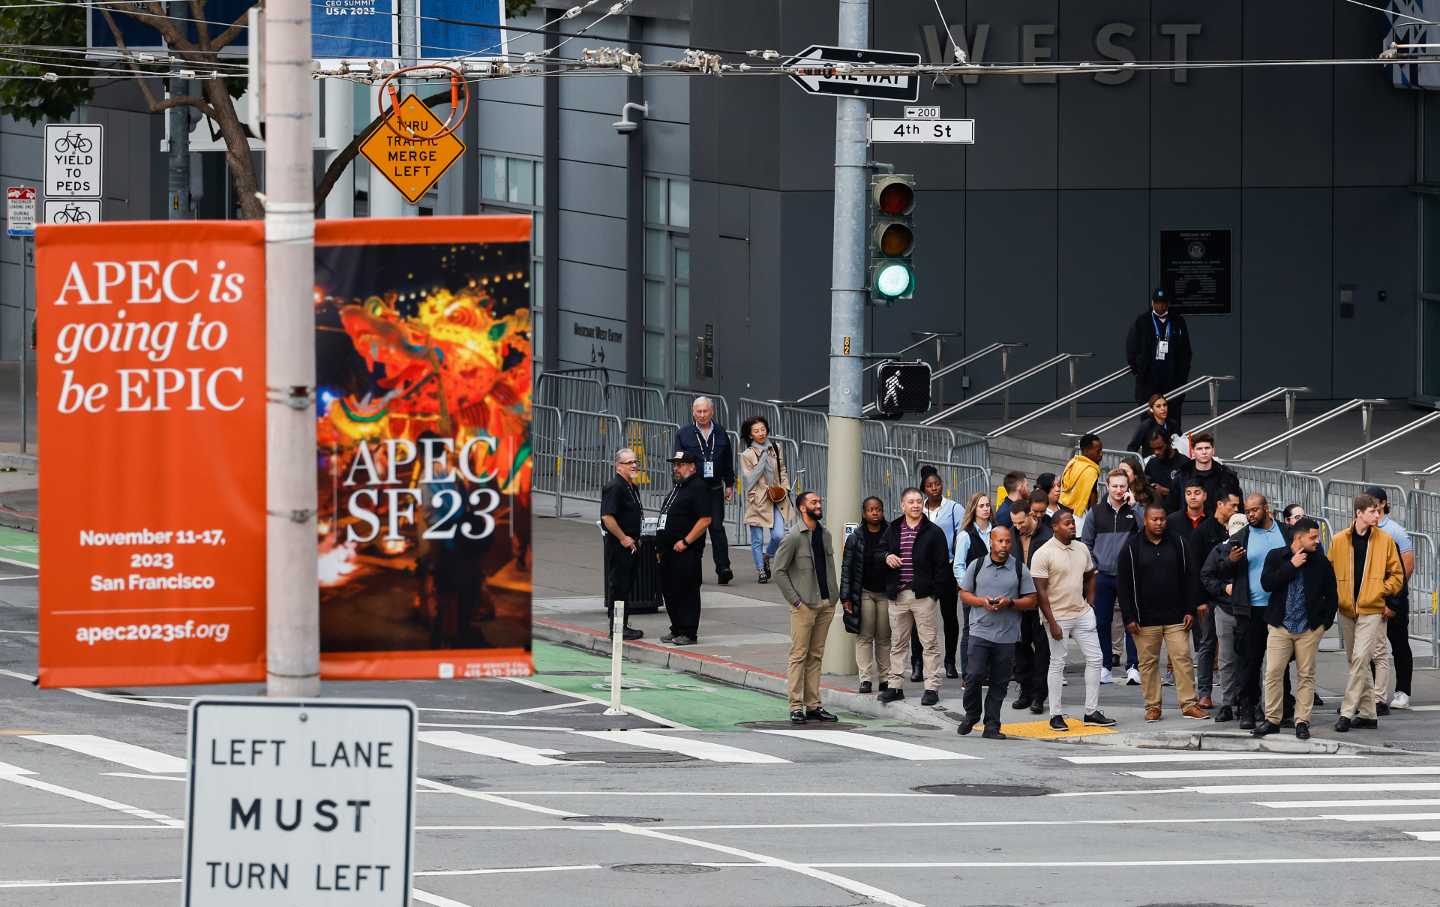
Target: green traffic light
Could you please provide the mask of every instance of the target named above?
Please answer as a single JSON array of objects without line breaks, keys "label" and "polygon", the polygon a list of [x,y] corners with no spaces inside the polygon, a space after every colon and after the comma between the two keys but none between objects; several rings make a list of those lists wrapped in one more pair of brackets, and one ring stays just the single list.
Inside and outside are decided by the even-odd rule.
[{"label": "green traffic light", "polygon": [[877,267],[873,281],[875,291],[885,298],[893,299],[908,295],[912,291],[914,280],[913,275],[910,269],[906,264],[899,262],[886,262]]}]

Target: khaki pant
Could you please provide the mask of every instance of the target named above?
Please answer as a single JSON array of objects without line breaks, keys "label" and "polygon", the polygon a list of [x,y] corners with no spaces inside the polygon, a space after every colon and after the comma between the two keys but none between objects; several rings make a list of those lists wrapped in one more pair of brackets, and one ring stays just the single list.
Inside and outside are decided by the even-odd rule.
[{"label": "khaki pant", "polygon": [[1264,694],[1265,720],[1278,726],[1282,719],[1284,678],[1293,652],[1297,670],[1297,685],[1295,691],[1295,721],[1308,723],[1314,698],[1316,653],[1326,628],[1320,628],[1297,634],[1282,627],[1269,626],[1268,631],[1264,680]]},{"label": "khaki pant", "polygon": [[1162,704],[1162,684],[1159,667],[1159,659],[1162,643],[1167,648],[1181,708],[1196,705],[1197,700],[1190,643],[1190,633],[1182,623],[1157,626],[1142,626],[1134,638],[1137,650],[1143,697],[1147,708],[1160,708]]},{"label": "khaki pant", "polygon": [[884,594],[862,590],[861,599],[857,604],[860,608],[860,628],[855,640],[855,651],[860,682],[885,681],[889,672],[892,642],[889,612],[890,602]]},{"label": "khaki pant", "polygon": [[1376,676],[1372,678],[1370,665],[1378,645],[1383,647],[1386,637],[1385,621],[1382,614],[1368,614],[1352,619],[1341,613],[1339,617],[1345,649],[1349,664],[1349,677],[1341,708],[1341,716],[1349,718],[1359,717],[1373,720],[1376,716],[1376,688],[1384,689],[1388,684],[1389,660],[1382,660],[1376,664]]},{"label": "khaki pant", "polygon": [[916,598],[912,590],[901,591],[897,598],[889,603],[889,619],[892,640],[888,684],[891,689],[903,690],[912,624],[917,632],[922,646],[926,689],[939,691],[944,675],[943,660],[939,636],[939,618],[937,602],[934,598]]},{"label": "khaki pant", "polygon": [[833,619],[835,608],[832,602],[813,609],[805,605],[792,606],[790,618],[791,645],[787,673],[789,702],[791,711],[802,708],[811,710],[820,708],[821,704],[819,687],[823,654],[829,626]]}]

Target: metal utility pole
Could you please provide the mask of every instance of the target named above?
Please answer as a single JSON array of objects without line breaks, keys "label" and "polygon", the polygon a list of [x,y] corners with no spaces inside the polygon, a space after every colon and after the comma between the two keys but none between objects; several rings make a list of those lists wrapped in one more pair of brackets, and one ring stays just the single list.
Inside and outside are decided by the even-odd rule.
[{"label": "metal utility pole", "polygon": [[189,219],[191,211],[189,139],[190,123],[188,107],[174,107],[168,112],[169,124],[168,187],[168,219],[173,220]]},{"label": "metal utility pole", "polygon": [[317,492],[314,465],[316,438],[315,424],[314,211],[311,16],[311,0],[266,0],[264,85],[266,119],[265,196],[267,364],[267,693],[272,696],[313,696],[319,693],[319,619],[317,565],[315,554]]},{"label": "metal utility pole", "polygon": [[[836,99],[835,173],[829,376],[828,443],[826,521],[838,530],[847,522],[860,522],[861,487],[864,325],[866,300],[865,217],[868,177],[867,106],[862,100],[841,97]],[[870,0],[839,0],[838,46],[865,49],[869,44]],[[831,625],[821,669],[829,673],[853,673],[858,667],[842,621],[834,620]],[[835,546],[837,560],[843,545]]]}]

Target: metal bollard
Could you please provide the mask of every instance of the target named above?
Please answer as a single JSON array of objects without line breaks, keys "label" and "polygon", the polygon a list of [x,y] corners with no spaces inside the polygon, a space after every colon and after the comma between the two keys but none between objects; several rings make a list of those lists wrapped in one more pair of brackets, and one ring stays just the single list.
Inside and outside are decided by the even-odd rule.
[{"label": "metal bollard", "polygon": [[625,623],[625,602],[618,600],[614,603],[613,619],[611,627],[612,641],[612,658],[610,683],[611,693],[610,706],[602,713],[607,716],[618,716],[627,714],[621,704],[622,694],[622,653],[624,638],[623,634]]}]

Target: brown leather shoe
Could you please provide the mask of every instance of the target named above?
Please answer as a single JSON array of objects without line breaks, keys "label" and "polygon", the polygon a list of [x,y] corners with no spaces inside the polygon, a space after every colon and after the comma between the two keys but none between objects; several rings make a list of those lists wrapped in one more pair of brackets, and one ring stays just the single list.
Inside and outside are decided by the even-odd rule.
[{"label": "brown leather shoe", "polygon": [[1182,715],[1187,718],[1198,720],[1208,720],[1212,717],[1210,713],[1201,708],[1197,705],[1192,705],[1182,708]]},{"label": "brown leather shoe", "polygon": [[1145,715],[1145,721],[1149,722],[1153,722],[1161,720],[1161,709],[1157,707],[1146,708]]},{"label": "brown leather shoe", "polygon": [[1198,700],[1197,704],[1200,708],[1208,710],[1214,708],[1214,704],[1212,698],[1207,696]]}]

